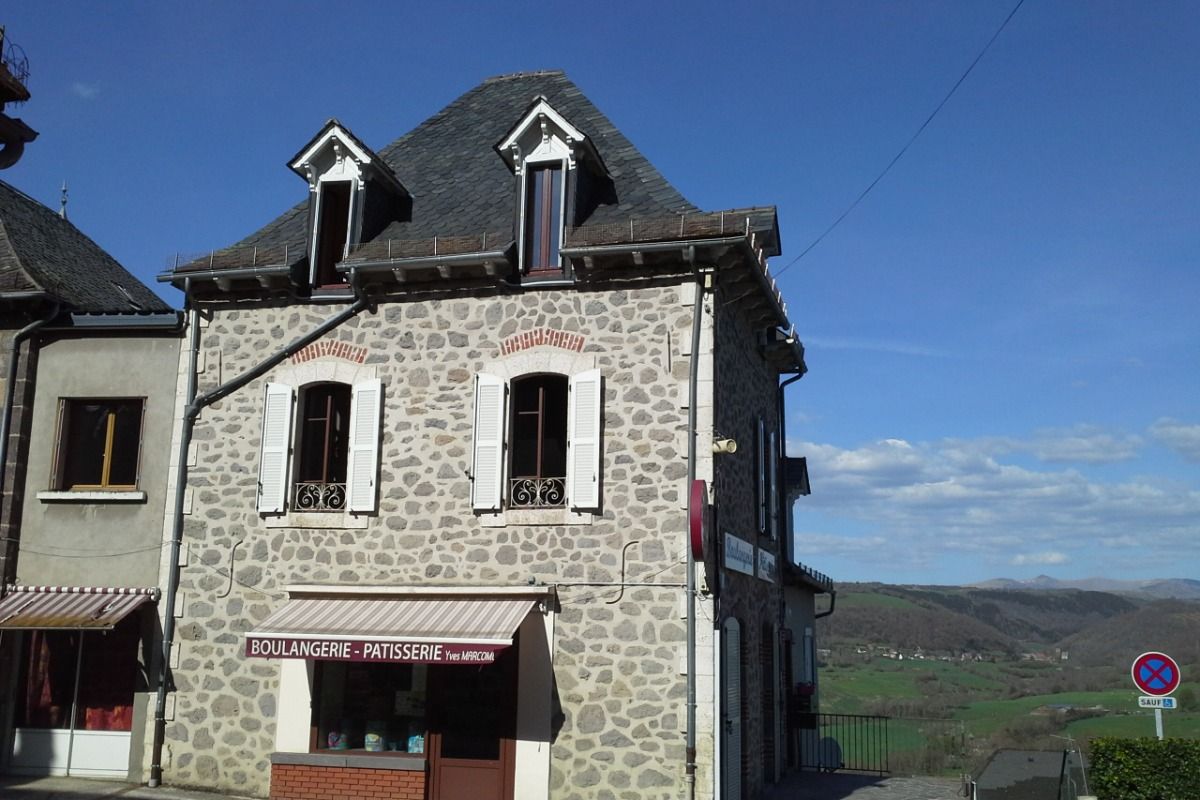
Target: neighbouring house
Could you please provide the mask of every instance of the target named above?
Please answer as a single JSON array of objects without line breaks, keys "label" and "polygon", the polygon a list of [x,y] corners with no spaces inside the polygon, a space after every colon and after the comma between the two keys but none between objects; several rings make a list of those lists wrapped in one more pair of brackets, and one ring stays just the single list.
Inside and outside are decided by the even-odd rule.
[{"label": "neighbouring house", "polygon": [[812,596],[833,589],[828,579],[793,563],[789,505],[807,490],[807,474],[784,457],[782,377],[805,373],[803,351],[766,264],[781,246],[773,207],[707,212],[690,204],[561,72],[537,72],[491,78],[378,151],[332,119],[289,160],[301,202],[246,239],[160,276],[186,293],[187,343],[182,350],[177,503],[164,528],[163,608],[171,678],[145,758],[152,780],[280,799],[376,793],[419,798],[599,798],[756,797],[794,763],[792,694],[813,683]]},{"label": "neighbouring house", "polygon": [[180,317],[68,220],[0,181],[0,326],[4,403],[0,433],[3,491],[0,507],[0,771],[27,774],[70,774],[140,779],[143,735],[158,638],[155,612],[170,438],[174,424]]}]

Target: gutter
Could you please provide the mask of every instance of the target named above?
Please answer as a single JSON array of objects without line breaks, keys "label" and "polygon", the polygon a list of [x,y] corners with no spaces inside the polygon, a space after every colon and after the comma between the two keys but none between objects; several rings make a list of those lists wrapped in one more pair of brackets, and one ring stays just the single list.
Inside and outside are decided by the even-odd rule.
[{"label": "gutter", "polygon": [[765,260],[761,260],[751,243],[750,234],[732,236],[664,242],[611,244],[605,245],[573,246],[560,248],[560,255],[570,258],[586,258],[590,256],[635,253],[681,251],[685,253],[702,246],[733,246],[741,248],[751,263],[750,267],[781,325],[789,325],[785,304],[773,279],[769,276]]},{"label": "gutter", "polygon": [[837,593],[835,589],[830,588],[828,591],[831,599],[830,607],[825,611],[814,614],[814,620],[830,616],[834,613]]},{"label": "gutter", "polygon": [[[51,303],[48,315],[44,318],[36,320],[23,328],[14,335],[11,344],[8,362],[3,410],[0,416],[0,499],[8,477],[7,468],[11,423],[15,398],[17,372],[21,343],[27,338],[56,318],[61,308],[61,302],[44,293],[29,292],[0,295],[0,299],[49,299]],[[9,570],[7,554],[12,542],[6,539],[4,547],[4,570],[6,574]],[[0,576],[0,584],[8,583],[9,575]]]},{"label": "gutter", "polygon": [[209,280],[273,277],[290,276],[291,265],[282,265],[273,265],[224,269],[204,269],[163,272],[156,276],[156,282],[175,284],[179,280],[186,282],[192,279]]},{"label": "gutter", "polygon": [[175,612],[179,583],[179,560],[182,543],[188,471],[187,456],[196,420],[202,409],[229,395],[265,374],[289,357],[369,307],[370,300],[362,291],[356,274],[351,271],[350,281],[356,297],[355,302],[308,333],[301,336],[233,379],[200,396],[196,396],[196,371],[200,341],[199,308],[190,298],[191,278],[185,279],[185,305],[190,307],[190,321],[189,362],[186,395],[187,401],[183,414],[179,448],[176,454],[176,480],[161,653],[155,709],[152,760],[148,785],[153,789],[161,784],[162,770],[162,751],[165,739],[166,705],[170,675],[170,661],[175,629]]},{"label": "gutter", "polygon": [[68,316],[69,324],[53,325],[49,330],[64,331],[83,329],[94,330],[151,330],[176,331],[181,329],[184,317],[182,312],[156,312],[140,314],[87,314],[73,313]]}]

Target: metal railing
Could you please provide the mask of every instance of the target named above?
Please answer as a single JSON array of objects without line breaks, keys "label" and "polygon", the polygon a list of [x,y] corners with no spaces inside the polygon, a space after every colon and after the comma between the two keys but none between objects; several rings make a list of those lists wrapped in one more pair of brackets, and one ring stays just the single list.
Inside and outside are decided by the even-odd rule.
[{"label": "metal railing", "polygon": [[565,478],[561,477],[552,478],[510,478],[510,506],[514,508],[534,508],[561,507],[565,505]]},{"label": "metal railing", "polygon": [[29,68],[28,59],[20,46],[5,37],[4,29],[0,26],[0,62],[15,80],[23,86],[28,86]]},{"label": "metal railing", "polygon": [[811,713],[802,713],[796,721],[798,729],[797,743],[800,768],[827,772],[842,771],[885,775],[890,772],[888,717],[863,715]]},{"label": "metal railing", "polygon": [[346,483],[299,482],[294,485],[294,510],[299,511],[339,511],[344,510],[346,501]]}]

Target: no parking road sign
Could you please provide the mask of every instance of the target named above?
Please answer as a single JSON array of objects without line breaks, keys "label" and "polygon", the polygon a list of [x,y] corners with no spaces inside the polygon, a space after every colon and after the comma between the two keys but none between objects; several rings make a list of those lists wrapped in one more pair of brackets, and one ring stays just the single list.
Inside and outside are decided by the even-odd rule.
[{"label": "no parking road sign", "polygon": [[1146,694],[1155,697],[1163,697],[1171,694],[1178,688],[1180,681],[1180,671],[1176,662],[1169,655],[1152,651],[1141,654],[1132,664],[1132,677],[1136,687]]}]

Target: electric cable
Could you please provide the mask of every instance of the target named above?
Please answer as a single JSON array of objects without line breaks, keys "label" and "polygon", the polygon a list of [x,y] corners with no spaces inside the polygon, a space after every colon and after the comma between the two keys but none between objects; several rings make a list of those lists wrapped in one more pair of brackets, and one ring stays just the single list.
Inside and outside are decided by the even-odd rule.
[{"label": "electric cable", "polygon": [[776,279],[807,255],[812,250],[847,217],[888,173],[929,125],[970,74],[1021,7],[1026,0],[1019,0],[978,54],[954,84],[949,91],[899,151],[875,178],[833,222],[813,241],[781,269],[773,274]]}]

